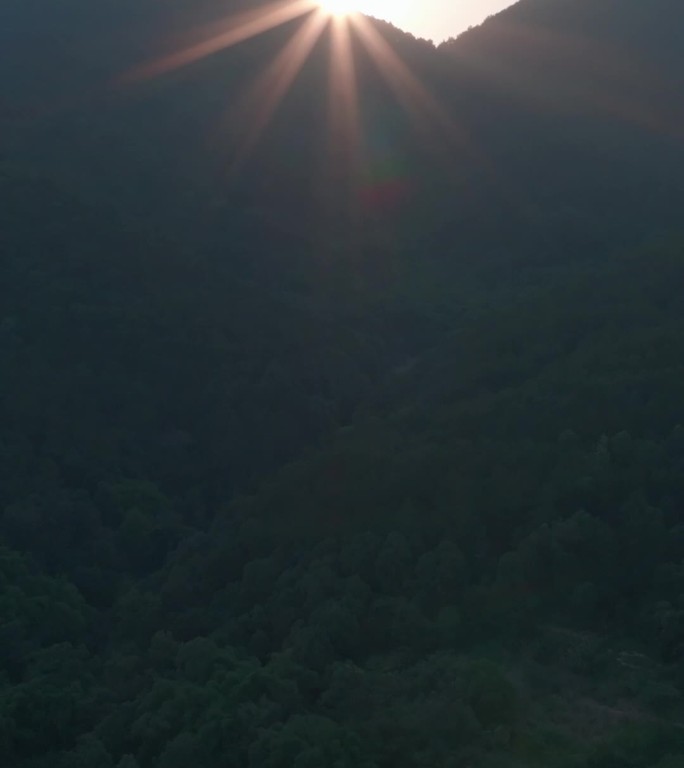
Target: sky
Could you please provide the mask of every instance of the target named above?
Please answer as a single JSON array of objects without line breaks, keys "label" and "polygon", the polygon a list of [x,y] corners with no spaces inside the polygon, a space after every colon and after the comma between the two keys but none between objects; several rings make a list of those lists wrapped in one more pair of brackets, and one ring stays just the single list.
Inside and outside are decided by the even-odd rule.
[{"label": "sky", "polygon": [[431,39],[438,43],[450,37],[454,37],[469,27],[481,23],[487,16],[500,11],[513,3],[513,0],[359,0],[358,5],[362,12],[384,19],[417,37]]}]

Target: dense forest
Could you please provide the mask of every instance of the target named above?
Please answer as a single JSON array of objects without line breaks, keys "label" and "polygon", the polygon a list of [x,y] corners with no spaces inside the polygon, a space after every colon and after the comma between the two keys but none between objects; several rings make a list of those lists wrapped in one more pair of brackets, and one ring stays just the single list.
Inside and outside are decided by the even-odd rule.
[{"label": "dense forest", "polygon": [[[330,23],[311,42],[300,72],[278,93],[292,48],[316,13],[295,14],[276,27],[175,68],[173,55],[261,16],[261,1],[219,0],[2,0],[0,15],[0,766],[16,768],[682,768],[684,762],[684,7],[679,0],[525,0],[439,47],[373,19],[348,29],[355,98],[334,76],[341,43]],[[335,127],[349,125],[358,112],[360,152]],[[283,102],[263,119],[274,92]]]}]

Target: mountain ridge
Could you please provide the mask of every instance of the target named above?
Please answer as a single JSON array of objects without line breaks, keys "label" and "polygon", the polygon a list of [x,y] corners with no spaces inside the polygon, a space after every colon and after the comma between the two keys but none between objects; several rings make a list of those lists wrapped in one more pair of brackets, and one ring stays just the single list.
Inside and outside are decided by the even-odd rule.
[{"label": "mountain ridge", "polygon": [[379,67],[358,33],[351,36],[363,152],[356,158],[342,131],[327,133],[337,103],[330,93],[331,38],[322,36],[258,142],[248,141],[261,113],[242,109],[246,94],[272,95],[282,74],[280,52],[305,19],[155,79],[130,76],[192,38],[189,21],[208,22],[225,7],[214,2],[55,4],[8,1],[0,9],[3,146],[0,164],[0,748],[7,768],[555,768],[676,768],[684,755],[684,415],[682,400],[684,337],[683,152],[676,88],[682,73],[683,8],[673,2],[526,0],[438,49],[381,22],[373,26],[392,66]]}]

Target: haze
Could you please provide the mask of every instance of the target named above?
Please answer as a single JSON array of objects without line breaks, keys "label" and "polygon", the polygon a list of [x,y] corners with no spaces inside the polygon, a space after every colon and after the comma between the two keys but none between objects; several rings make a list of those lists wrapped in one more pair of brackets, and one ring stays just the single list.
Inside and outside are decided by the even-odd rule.
[{"label": "haze", "polygon": [[420,0],[396,0],[391,4],[384,0],[365,0],[361,7],[364,12],[387,20],[415,36],[434,40],[437,43],[456,36],[471,26],[479,24],[489,16],[496,13],[513,4],[510,0]]}]

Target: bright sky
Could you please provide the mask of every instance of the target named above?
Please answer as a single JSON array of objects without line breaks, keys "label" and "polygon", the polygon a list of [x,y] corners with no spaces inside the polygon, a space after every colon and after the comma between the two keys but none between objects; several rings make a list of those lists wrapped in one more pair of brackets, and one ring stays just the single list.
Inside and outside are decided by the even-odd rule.
[{"label": "bright sky", "polygon": [[512,4],[514,0],[359,0],[356,4],[361,12],[384,19],[417,37],[431,39],[438,43],[450,37],[454,37],[469,27],[480,23],[488,16],[498,12]]}]

